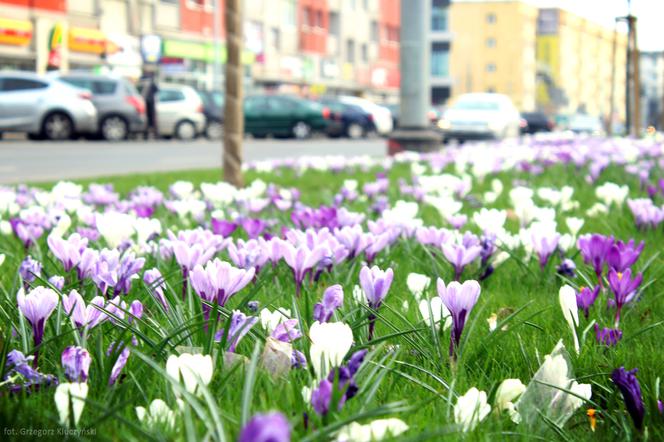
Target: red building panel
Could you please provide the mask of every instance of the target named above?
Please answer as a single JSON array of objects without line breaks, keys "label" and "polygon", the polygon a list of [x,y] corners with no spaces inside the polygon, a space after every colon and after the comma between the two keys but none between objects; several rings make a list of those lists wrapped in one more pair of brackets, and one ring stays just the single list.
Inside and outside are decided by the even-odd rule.
[{"label": "red building panel", "polygon": [[8,4],[21,7],[21,6],[30,9],[41,9],[50,11],[61,12],[66,12],[66,0],[0,0],[0,4]]},{"label": "red building panel", "polygon": [[329,31],[329,8],[327,0],[300,0],[298,4],[298,12],[299,42],[300,50],[304,52],[321,54],[325,54],[327,49],[327,39]]},{"label": "red building panel", "polygon": [[[213,4],[212,0],[180,0],[180,29],[185,32],[194,33],[206,36],[212,36],[214,31],[213,10]],[[225,5],[225,0],[218,0],[219,6],[221,36],[225,35],[224,17]]]},{"label": "red building panel", "polygon": [[380,0],[379,33],[378,62],[377,64],[385,68],[387,72],[387,87],[399,87],[400,80],[399,63],[400,15],[400,0]]}]

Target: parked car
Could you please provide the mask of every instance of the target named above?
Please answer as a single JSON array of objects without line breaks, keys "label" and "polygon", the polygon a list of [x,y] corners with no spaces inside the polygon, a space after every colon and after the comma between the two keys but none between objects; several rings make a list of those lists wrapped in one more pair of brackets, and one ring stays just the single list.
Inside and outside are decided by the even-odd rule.
[{"label": "parked car", "polygon": [[502,139],[508,137],[515,137],[519,135],[520,125],[520,114],[508,96],[495,93],[470,93],[460,95],[451,106],[444,113],[438,124],[443,133],[445,140],[456,139],[462,142],[471,139]]},{"label": "parked car", "polygon": [[293,137],[299,139],[309,138],[313,132],[325,132],[329,123],[330,110],[318,103],[312,101],[290,96],[274,95],[253,95],[245,98],[244,103],[244,110],[245,132],[255,137],[260,138],[270,135],[281,137]]},{"label": "parked car", "polygon": [[520,130],[522,134],[534,134],[540,132],[551,132],[554,127],[554,121],[542,112],[525,112],[521,113]]},{"label": "parked car", "polygon": [[221,139],[223,132],[224,95],[218,91],[198,91],[199,94],[203,102],[203,109],[206,119],[206,124],[204,132],[207,138],[212,139]]},{"label": "parked car", "polygon": [[575,114],[569,117],[568,128],[569,130],[577,134],[584,134],[596,136],[601,136],[604,132],[602,122],[600,118],[596,116],[584,114]]},{"label": "parked car", "polygon": [[[442,116],[444,111],[441,106],[431,106],[427,113],[427,117],[432,126],[436,127],[439,121]],[[393,103],[385,106],[390,110],[392,116],[393,124],[393,128],[397,128],[399,123],[399,118],[401,109],[399,103]]]},{"label": "parked car", "polygon": [[146,126],[146,113],[145,103],[142,97],[133,85],[125,79],[98,75],[79,73],[60,75],[60,80],[82,89],[88,90],[92,95],[92,101],[97,110],[98,118],[98,127],[97,136],[109,141],[118,141],[127,139],[131,134],[144,131]]},{"label": "parked car", "polygon": [[332,137],[343,136],[353,139],[365,137],[376,130],[373,120],[373,115],[357,105],[344,103],[334,98],[324,97],[319,102],[330,109],[330,123],[327,129],[327,134]]},{"label": "parked car", "polygon": [[1,72],[0,77],[0,132],[20,132],[27,133],[31,138],[55,140],[63,140],[72,138],[79,134],[94,133],[97,129],[97,112],[91,100],[92,96],[89,92],[79,89],[53,78],[49,78],[26,72]]},{"label": "parked car", "polygon": [[393,121],[392,114],[388,108],[383,106],[378,105],[366,99],[353,96],[340,96],[339,101],[346,104],[355,105],[372,115],[374,124],[376,131],[379,135],[388,135],[393,129]]},{"label": "parked car", "polygon": [[157,127],[159,135],[166,137],[175,137],[181,140],[191,140],[195,138],[205,130],[206,124],[206,118],[204,112],[203,102],[197,92],[192,87],[185,85],[158,83],[159,90],[156,104],[157,112]]}]

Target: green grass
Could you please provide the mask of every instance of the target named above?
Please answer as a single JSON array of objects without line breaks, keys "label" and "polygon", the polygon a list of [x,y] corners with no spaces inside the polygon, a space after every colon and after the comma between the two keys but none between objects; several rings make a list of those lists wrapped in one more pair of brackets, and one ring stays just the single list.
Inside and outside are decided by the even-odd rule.
[{"label": "green grass", "polygon": [[[352,291],[361,267],[357,259],[336,267],[316,285],[306,284],[301,298],[295,298],[291,272],[282,261],[275,269],[265,268],[255,283],[233,297],[226,307],[246,311],[246,302],[257,299],[262,307],[283,307],[299,313],[304,334],[312,322],[311,311],[327,286],[338,283],[344,287],[345,304],[336,317],[353,327],[356,348],[367,347],[371,352],[357,378],[360,394],[323,419],[317,416],[302,399],[301,388],[312,384],[309,370],[291,370],[285,377],[274,379],[251,357],[264,344],[264,332],[258,324],[236,349],[247,358],[245,364],[225,364],[218,346],[202,330],[199,298],[191,290],[185,303],[178,301],[182,279],[176,264],[147,257],[146,269],[158,265],[170,286],[167,296],[177,308],[166,316],[140,280],[136,280],[126,302],[139,298],[146,307],[145,317],[134,326],[119,320],[117,326],[107,323],[93,330],[86,343],[93,360],[89,378],[90,392],[79,426],[95,432],[81,437],[108,440],[235,440],[247,415],[272,410],[282,411],[291,421],[293,440],[326,440],[343,424],[357,420],[364,424],[377,417],[399,417],[411,427],[399,440],[593,440],[664,439],[664,417],[656,411],[655,380],[663,374],[664,303],[662,230],[636,230],[628,207],[614,208],[609,216],[588,219],[583,213],[595,202],[594,187],[585,182],[582,173],[570,167],[557,166],[535,177],[520,173],[500,174],[506,190],[493,207],[508,208],[507,193],[514,179],[526,181],[531,187],[572,185],[582,208],[565,215],[586,217],[582,233],[595,232],[646,241],[646,248],[636,267],[644,270],[644,290],[640,301],[626,307],[621,324],[625,336],[614,349],[597,346],[592,329],[583,341],[580,356],[570,352],[576,376],[583,382],[592,384],[594,408],[600,410],[596,432],[591,432],[584,404],[560,431],[543,426],[531,430],[512,423],[506,415],[491,414],[470,434],[459,433],[453,424],[453,403],[472,386],[488,392],[490,404],[498,384],[506,378],[518,378],[527,384],[542,361],[560,339],[572,350],[571,334],[560,311],[557,294],[562,281],[555,273],[558,257],[541,272],[535,260],[525,263],[517,253],[482,284],[482,293],[465,329],[458,361],[452,365],[448,356],[449,331],[436,335],[422,320],[415,301],[406,286],[406,276],[413,271],[431,276],[434,284],[424,293],[427,298],[435,296],[435,277],[452,280],[453,270],[440,255],[412,240],[400,241],[377,257],[375,265],[394,268],[395,279],[379,315],[375,343],[367,343],[367,309],[353,301]],[[160,397],[175,409],[173,386],[164,377],[165,360],[181,344],[215,351],[215,372],[206,398],[189,398],[174,431],[145,427],[137,421],[134,409]],[[3,352],[16,348],[31,352],[30,331],[21,327],[15,297],[19,284],[17,270],[24,251],[16,238],[0,236],[0,250],[8,259],[0,269],[0,317]],[[52,387],[30,393],[0,394],[0,426],[7,428],[59,429]],[[306,204],[328,204],[344,179],[372,180],[375,171],[331,173],[308,171],[300,176],[287,169],[270,174],[251,172],[246,175],[247,181],[259,179],[282,186],[299,188]],[[622,365],[629,369],[636,367],[645,402],[647,435],[637,433],[609,376],[612,370]],[[214,182],[220,177],[217,170],[194,171],[80,180],[80,184],[111,182],[122,195],[138,185],[153,185],[165,191],[173,181]],[[40,358],[40,371],[64,378],[59,358],[63,349],[75,342],[74,332],[59,309],[48,322]],[[133,331],[139,340],[117,386],[107,387],[107,380],[115,358],[104,355],[111,341],[129,342]],[[593,319],[607,327],[613,322],[602,293],[587,320],[580,314],[580,333]],[[599,180],[629,184],[631,198],[642,194],[637,180],[616,168],[609,168]],[[503,308],[513,311],[505,331],[488,332],[487,317]],[[46,275],[61,274],[60,264],[49,254],[43,237],[38,246]],[[396,179],[410,175],[407,166],[397,165],[391,171],[390,201],[399,199]],[[443,225],[435,209],[423,206],[420,213],[426,224]],[[474,183],[471,194],[479,198],[489,186],[490,177],[483,183]],[[580,256],[573,256],[581,273],[590,277],[592,271],[582,264]],[[307,339],[300,339],[294,346],[308,355]],[[464,274],[465,280],[477,277],[477,268],[469,268]],[[89,301],[95,288],[90,282],[83,289]],[[350,210],[365,211],[366,203],[351,203]],[[283,223],[288,222],[285,214],[271,214]],[[309,415],[308,428],[303,425],[303,413]],[[559,214],[559,230],[564,230],[563,215]],[[472,215],[473,209],[464,203],[464,212]],[[229,314],[223,310],[221,323]],[[253,382],[245,381],[252,372]]]}]

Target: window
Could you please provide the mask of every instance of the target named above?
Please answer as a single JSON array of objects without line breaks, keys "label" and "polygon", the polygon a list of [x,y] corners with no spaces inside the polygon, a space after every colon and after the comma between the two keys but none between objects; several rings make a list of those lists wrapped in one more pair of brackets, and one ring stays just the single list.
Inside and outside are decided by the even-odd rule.
[{"label": "window", "polygon": [[356,0],[350,0],[350,8],[354,10],[355,8],[356,10],[357,4]]},{"label": "window", "polygon": [[368,0],[363,0],[363,8],[364,10],[368,10],[369,8],[369,4]]},{"label": "window", "polygon": [[355,61],[355,42],[352,40],[347,40],[346,47],[346,61],[352,63]]},{"label": "window", "polygon": [[448,31],[448,9],[446,3],[442,0],[434,0],[433,2],[431,14],[431,31]]},{"label": "window", "polygon": [[368,47],[366,43],[365,43],[361,45],[361,58],[362,62],[368,62]]},{"label": "window", "polygon": [[388,41],[394,42],[398,42],[399,40],[399,29],[396,27],[387,25],[385,28],[385,34]]},{"label": "window", "polygon": [[493,63],[487,63],[486,67],[486,71],[489,72],[496,72],[496,65]]},{"label": "window", "polygon": [[16,91],[35,90],[47,88],[48,84],[39,81],[27,79],[19,78],[13,78],[9,77],[9,78],[0,79],[2,86],[2,91]]},{"label": "window", "polygon": [[290,26],[296,26],[296,5],[295,0],[287,0],[281,4],[285,5],[284,6],[283,11],[283,24]]},{"label": "window", "polygon": [[486,21],[488,24],[492,24],[496,23],[497,19],[495,13],[488,13],[486,16]]},{"label": "window", "polygon": [[372,21],[371,24],[371,39],[374,43],[379,41],[379,26],[377,21]]},{"label": "window", "polygon": [[496,46],[496,42],[495,38],[490,37],[486,39],[486,46],[489,48],[495,48]]},{"label": "window", "polygon": [[159,91],[158,97],[158,101],[163,102],[170,102],[181,101],[185,99],[184,95],[181,91],[172,89],[164,89]]},{"label": "window", "polygon": [[338,37],[340,34],[340,28],[339,13],[335,12],[330,12],[329,15],[329,31],[330,35]]},{"label": "window", "polygon": [[267,101],[265,97],[256,96],[254,97],[249,97],[245,98],[244,103],[244,108],[245,112],[252,112],[265,110],[268,108]]},{"label": "window", "polygon": [[431,64],[431,76],[438,78],[444,78],[449,76],[449,45],[442,43],[435,43],[432,45]]},{"label": "window", "polygon": [[117,87],[117,82],[111,81],[97,80],[92,83],[92,93],[95,95],[114,95]]},{"label": "window", "polygon": [[303,9],[303,24],[307,26],[312,26],[313,17],[312,16],[312,12],[310,8],[306,7],[304,8]]},{"label": "window", "polygon": [[323,13],[321,10],[317,10],[315,14],[316,19],[315,22],[315,26],[323,28]]},{"label": "window", "polygon": [[276,49],[280,49],[280,30],[277,28],[271,28],[270,31],[270,45],[271,47]]}]

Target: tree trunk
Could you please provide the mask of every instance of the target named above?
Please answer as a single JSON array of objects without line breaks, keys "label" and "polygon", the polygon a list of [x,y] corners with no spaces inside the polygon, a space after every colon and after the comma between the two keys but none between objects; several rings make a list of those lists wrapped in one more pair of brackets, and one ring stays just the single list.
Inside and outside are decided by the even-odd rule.
[{"label": "tree trunk", "polygon": [[223,150],[223,179],[236,187],[243,187],[242,162],[242,146],[244,131],[243,106],[243,78],[241,58],[243,38],[242,5],[240,0],[226,0],[225,14],[227,58],[225,72],[225,96]]}]

